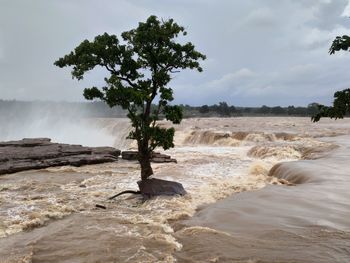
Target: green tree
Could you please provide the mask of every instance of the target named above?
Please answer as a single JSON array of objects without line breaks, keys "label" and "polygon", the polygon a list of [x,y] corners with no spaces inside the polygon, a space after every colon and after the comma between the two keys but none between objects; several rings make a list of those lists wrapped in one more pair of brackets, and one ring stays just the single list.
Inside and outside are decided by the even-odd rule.
[{"label": "green tree", "polygon": [[309,116],[313,116],[318,113],[319,104],[314,102],[309,104],[308,105],[306,111],[308,115]]},{"label": "green tree", "polygon": [[271,110],[271,108],[265,105],[262,106],[262,107],[258,109],[258,113],[261,113],[265,115],[265,114],[269,114]]},{"label": "green tree", "polygon": [[295,115],[296,109],[295,111],[295,107],[292,105],[290,106],[288,106],[287,109],[287,114],[290,115]]},{"label": "green tree", "polygon": [[230,108],[226,102],[219,102],[219,104],[217,108],[217,113],[221,116],[230,116]]},{"label": "green tree", "polygon": [[[312,116],[312,121],[317,122],[323,117],[336,118],[334,119],[343,118],[346,114],[350,113],[350,89],[343,89],[345,90],[335,92],[334,97],[333,106],[327,106],[319,104],[318,107],[318,112]],[[350,48],[350,37],[346,35],[341,36],[337,36],[333,41],[331,46],[329,50],[329,54],[332,55],[339,51],[343,50],[348,52]]]},{"label": "green tree", "polygon": [[271,109],[271,113],[275,115],[281,115],[285,114],[286,111],[280,106],[275,106],[277,107],[272,107]]},{"label": "green tree", "polygon": [[208,113],[210,110],[208,105],[204,105],[199,108],[199,112],[203,114]]},{"label": "green tree", "polygon": [[[187,32],[172,19],[161,21],[155,16],[150,16],[146,22],[140,22],[137,28],[121,33],[122,42],[114,35],[105,34],[96,36],[93,41],[85,40],[71,52],[58,60],[53,64],[61,68],[72,65],[71,77],[82,80],[85,74],[97,67],[103,67],[109,75],[105,79],[105,86],[86,88],[83,95],[87,100],[99,99],[105,102],[111,107],[118,105],[127,110],[133,129],[127,138],[137,140],[139,161],[141,168],[141,180],[147,179],[153,172],[150,162],[152,152],[157,147],[162,147],[165,151],[173,146],[174,128],[164,128],[157,125],[161,114],[174,124],[179,124],[182,119],[182,112],[179,106],[169,104],[173,99],[173,90],[168,86],[173,74],[178,72],[182,69],[196,69],[201,73],[202,69],[198,61],[207,58],[197,51],[192,43],[181,44],[175,40],[180,35],[186,36]],[[152,110],[152,102],[158,99],[156,109]]]}]

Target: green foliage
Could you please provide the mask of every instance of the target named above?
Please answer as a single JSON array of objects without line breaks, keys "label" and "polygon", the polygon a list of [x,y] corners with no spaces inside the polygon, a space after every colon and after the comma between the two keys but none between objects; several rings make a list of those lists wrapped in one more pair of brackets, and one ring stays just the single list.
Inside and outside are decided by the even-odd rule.
[{"label": "green foliage", "polygon": [[210,110],[208,105],[204,105],[200,107],[199,112],[204,114],[209,112]]},{"label": "green foliage", "polygon": [[219,105],[217,107],[217,111],[220,115],[221,116],[230,116],[230,108],[226,102],[219,102]]},{"label": "green foliage", "polygon": [[307,110],[307,114],[311,116],[313,116],[319,113],[319,104],[317,103],[310,103],[309,105],[308,103]]},{"label": "green foliage", "polygon": [[165,117],[167,120],[171,120],[174,124],[180,124],[181,121],[183,117],[183,113],[181,107],[175,105],[173,106],[165,106],[164,109],[164,113]]},{"label": "green foliage", "polygon": [[195,106],[183,105],[184,114],[185,118],[188,117],[224,117],[247,116],[311,116],[319,112],[317,103],[311,103],[305,107],[297,107],[293,106],[283,107],[279,106],[271,107],[264,105],[260,107],[242,107],[230,105],[225,102],[219,102],[218,104],[208,105],[204,105],[196,107]]},{"label": "green foliage", "polygon": [[168,128],[168,129],[157,127],[159,126],[154,126],[156,127],[151,128],[150,133],[151,131],[151,137],[152,139],[150,145],[151,149],[155,149],[155,148],[160,146],[164,148],[164,150],[174,147],[173,140],[174,135],[175,133],[175,129],[173,128]]},{"label": "green foliage", "polygon": [[[334,119],[343,118],[346,114],[350,113],[350,89],[343,89],[345,90],[335,92],[334,97],[333,106],[318,105],[318,112],[312,116],[312,121],[317,122],[323,117],[336,118]],[[345,51],[349,50],[350,46],[350,37],[346,35],[338,36],[334,39],[329,51],[331,55],[338,51],[344,50]]]},{"label": "green foliage", "polygon": [[330,54],[335,54],[336,51],[338,51],[342,50],[347,51],[349,49],[350,45],[350,37],[346,35],[342,35],[344,36],[338,36],[334,39],[329,51]]},{"label": "green foliage", "polygon": [[334,97],[333,106],[330,106],[318,105],[319,112],[311,117],[313,122],[317,122],[323,117],[336,118],[334,119],[343,118],[346,114],[350,113],[350,89],[346,89],[344,90],[335,92]]},{"label": "green foliage", "polygon": [[270,113],[271,109],[271,108],[265,105],[264,105],[259,109],[260,113],[265,114],[266,114]]},{"label": "green foliage", "polygon": [[[97,67],[102,67],[109,73],[105,80],[105,86],[88,88],[84,90],[84,97],[89,100],[98,99],[104,101],[111,107],[118,105],[128,111],[128,115],[134,128],[128,137],[137,140],[141,158],[149,158],[151,152],[157,147],[162,147],[166,150],[174,146],[173,142],[174,132],[172,128],[168,129],[157,126],[156,122],[161,114],[169,121],[175,124],[181,123],[182,112],[180,107],[168,105],[174,99],[172,89],[168,86],[173,74],[182,69],[195,69],[200,72],[202,71],[198,61],[207,58],[195,49],[194,45],[190,42],[183,44],[177,42],[176,38],[181,35],[185,36],[187,34],[184,27],[180,26],[172,19],[159,21],[156,16],[150,16],[146,22],[140,22],[137,28],[121,33],[122,42],[114,35],[106,33],[95,37],[93,41],[85,40],[71,52],[63,57],[58,59],[54,64],[59,67],[72,66],[71,76],[80,81],[86,73]],[[159,97],[157,108],[152,107],[152,102]]]},{"label": "green foliage", "polygon": [[281,115],[285,113],[284,109],[282,107],[278,106],[274,107],[271,108],[271,113],[275,115]]}]

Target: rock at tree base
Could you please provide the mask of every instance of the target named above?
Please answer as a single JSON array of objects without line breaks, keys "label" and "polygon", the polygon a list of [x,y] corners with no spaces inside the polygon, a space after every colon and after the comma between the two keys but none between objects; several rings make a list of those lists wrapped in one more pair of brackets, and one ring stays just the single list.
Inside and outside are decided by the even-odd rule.
[{"label": "rock at tree base", "polygon": [[[172,158],[168,155],[159,153],[157,152],[153,152],[151,158],[151,162],[158,163],[167,163],[172,162],[177,163],[177,160]],[[138,160],[138,151],[123,151],[122,154],[122,159],[129,160]]]},{"label": "rock at tree base", "polygon": [[25,138],[25,139],[17,141],[0,142],[0,174],[13,173],[26,170],[48,168],[48,167],[68,165],[79,166],[89,164],[94,164],[117,161],[121,151],[111,147],[84,147],[80,145],[75,145],[54,143],[53,144],[49,138],[37,138],[31,139]]},{"label": "rock at tree base", "polygon": [[154,196],[165,195],[170,196],[179,195],[183,195],[187,194],[181,183],[159,179],[153,178],[152,179],[148,179],[140,181],[138,181],[138,184],[141,194],[145,197],[149,198]]}]

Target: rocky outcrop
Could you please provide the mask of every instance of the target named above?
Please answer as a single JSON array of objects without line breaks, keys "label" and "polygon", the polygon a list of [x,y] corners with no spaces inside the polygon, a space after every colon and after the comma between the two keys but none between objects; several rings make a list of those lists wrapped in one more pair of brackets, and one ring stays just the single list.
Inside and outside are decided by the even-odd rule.
[{"label": "rocky outcrop", "polygon": [[26,170],[47,168],[49,167],[66,165],[79,166],[89,164],[94,164],[117,161],[121,151],[111,147],[84,147],[80,145],[72,145],[68,144],[52,143],[49,138],[38,138],[30,139],[27,138],[17,141],[0,142],[0,174],[13,173]]},{"label": "rocky outcrop", "polygon": [[[148,179],[142,180],[137,182],[140,190],[139,191],[129,190],[124,191],[117,194],[107,199],[111,200],[119,196],[126,194],[141,194],[145,200],[153,197],[156,196],[173,196],[178,195],[182,196],[186,194],[187,193],[183,187],[181,183],[180,183],[173,181],[164,180],[155,178],[150,178],[152,179]],[[106,209],[105,207],[100,205],[96,205],[96,207]]]},{"label": "rocky outcrop", "polygon": [[167,163],[172,162],[177,163],[177,160],[172,158],[168,155],[155,152],[152,155],[152,157],[151,162],[158,163]]},{"label": "rocky outcrop", "polygon": [[121,153],[122,159],[127,160],[138,160],[138,152],[136,151],[124,151]]},{"label": "rocky outcrop", "polygon": [[[177,160],[172,158],[168,155],[159,153],[157,152],[153,152],[152,155],[151,162],[158,163],[167,163],[172,162],[177,163]],[[138,152],[136,151],[123,151],[122,154],[122,159],[129,160],[138,160]]]},{"label": "rocky outcrop", "polygon": [[146,198],[150,198],[154,196],[165,195],[171,196],[178,195],[185,195],[186,193],[185,189],[183,188],[182,184],[174,181],[169,181],[160,179],[152,178],[153,179],[149,179],[138,181],[138,185],[140,190],[140,193]]}]

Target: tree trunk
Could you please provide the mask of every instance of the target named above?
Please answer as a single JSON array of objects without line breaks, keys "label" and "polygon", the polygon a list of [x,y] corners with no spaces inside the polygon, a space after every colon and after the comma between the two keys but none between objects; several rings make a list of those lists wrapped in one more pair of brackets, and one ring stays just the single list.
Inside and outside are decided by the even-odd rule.
[{"label": "tree trunk", "polygon": [[153,174],[153,170],[151,166],[150,160],[150,156],[151,155],[147,154],[146,155],[140,154],[139,158],[139,162],[141,166],[141,179],[144,180],[146,179]]},{"label": "tree trunk", "polygon": [[138,145],[139,161],[141,168],[141,179],[142,181],[147,179],[147,178],[153,174],[153,170],[151,166],[150,159],[151,161],[151,154],[149,148],[149,128],[150,124],[149,117],[150,113],[151,101],[147,102],[147,103],[142,122],[141,127],[141,134],[142,139],[138,140]]}]

